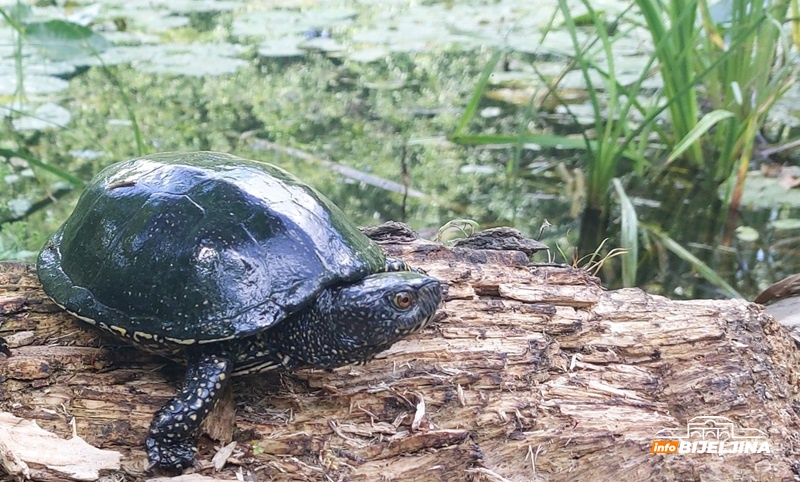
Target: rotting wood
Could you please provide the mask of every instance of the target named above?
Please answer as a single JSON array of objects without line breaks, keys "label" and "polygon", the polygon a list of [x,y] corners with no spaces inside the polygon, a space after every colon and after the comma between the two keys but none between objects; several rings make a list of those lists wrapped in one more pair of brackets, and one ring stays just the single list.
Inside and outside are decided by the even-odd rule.
[{"label": "rotting wood", "polygon": [[[786,331],[756,305],[741,301],[672,301],[634,289],[605,292],[595,279],[579,269],[530,265],[526,255],[517,251],[450,249],[426,241],[383,242],[386,250],[448,283],[446,301],[433,327],[399,343],[367,365],[345,367],[329,372],[316,370],[248,377],[235,382],[233,400],[219,405],[225,417],[215,417],[208,431],[222,437],[223,443],[201,438],[199,461],[208,468],[215,452],[232,435],[239,443],[222,472],[199,468],[203,479],[235,479],[237,469],[256,480],[429,481],[433,480],[514,481],[543,480],[794,480],[798,466],[797,353]],[[43,296],[31,266],[0,263],[0,334],[8,341],[13,357],[0,356],[0,410],[37,423],[42,428],[67,439],[74,418],[79,436],[90,445],[122,453],[122,470],[131,481],[145,479],[142,442],[153,412],[175,392],[182,369],[157,357],[133,350],[80,325]],[[769,435],[771,453],[720,456],[704,454],[656,455],[649,451],[659,429],[684,427],[695,416],[725,416],[741,427],[761,429]],[[64,476],[34,464],[39,480],[58,480]]]}]

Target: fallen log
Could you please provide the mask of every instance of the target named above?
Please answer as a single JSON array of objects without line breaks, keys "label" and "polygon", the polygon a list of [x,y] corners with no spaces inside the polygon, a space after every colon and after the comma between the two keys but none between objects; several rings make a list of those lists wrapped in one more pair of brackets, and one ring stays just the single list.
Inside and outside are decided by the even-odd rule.
[{"label": "fallen log", "polygon": [[[794,480],[798,472],[798,356],[791,338],[760,306],[742,301],[673,301],[634,289],[607,291],[585,271],[566,267],[532,265],[523,251],[444,247],[428,241],[393,238],[381,241],[386,251],[447,282],[446,300],[433,326],[399,343],[366,365],[345,367],[332,371],[311,370],[251,376],[238,380],[226,400],[219,404],[199,444],[198,464],[179,480],[229,480],[239,475],[244,480],[408,481],[650,480]],[[166,360],[137,351],[82,325],[45,298],[31,265],[0,263],[0,337],[6,338],[12,357],[0,356],[0,460],[9,480],[25,476],[38,480],[94,480],[101,474],[115,473],[131,480],[147,480],[143,439],[153,413],[175,392],[183,370]],[[726,430],[728,446],[697,438],[698,422],[711,432]],[[716,453],[651,453],[655,444],[667,452],[671,443],[688,442],[681,449]],[[50,460],[65,449],[72,457],[67,463]],[[745,435],[755,443],[731,445]],[[737,453],[718,455],[720,444]],[[14,445],[25,434],[28,446]]]}]

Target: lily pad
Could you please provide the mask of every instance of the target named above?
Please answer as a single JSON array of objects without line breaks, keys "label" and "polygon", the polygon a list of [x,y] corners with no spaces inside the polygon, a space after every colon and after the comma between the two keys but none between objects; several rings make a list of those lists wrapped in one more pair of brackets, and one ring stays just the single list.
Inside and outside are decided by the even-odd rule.
[{"label": "lily pad", "polygon": [[27,199],[18,198],[7,201],[7,206],[12,215],[16,218],[24,216],[32,206],[32,202]]},{"label": "lily pad", "polygon": [[50,76],[68,76],[74,73],[76,69],[76,65],[72,62],[68,61],[52,61],[45,59],[40,59],[35,62],[26,62],[24,66],[24,72],[28,74],[38,74]]},{"label": "lily pad", "polygon": [[225,0],[172,0],[168,2],[165,2],[165,6],[171,11],[181,13],[204,12],[220,12],[231,11],[242,6],[244,2]]},{"label": "lily pad", "polygon": [[156,11],[144,10],[131,15],[129,12],[131,22],[149,32],[164,32],[188,26],[190,24],[190,20],[187,16],[175,15],[170,12],[162,11]]},{"label": "lily pad", "polygon": [[304,36],[296,35],[274,39],[267,40],[261,43],[258,48],[259,55],[266,57],[302,57],[306,52],[299,48],[299,44],[306,40]]},{"label": "lily pad", "polygon": [[98,17],[99,17],[102,10],[102,5],[99,3],[92,3],[80,8],[76,8],[71,11],[67,17],[67,21],[84,26],[88,26],[95,22]]},{"label": "lily pad", "polygon": [[766,209],[773,208],[777,206],[785,206],[800,207],[800,189],[787,189],[780,185],[779,178],[769,177],[765,177],[760,171],[752,171],[748,174],[742,198],[742,205],[758,209]]},{"label": "lily pad", "polygon": [[[28,95],[44,95],[57,93],[67,89],[69,85],[67,81],[59,78],[46,75],[39,75],[26,72],[23,77],[23,83],[24,93]],[[12,73],[0,74],[0,95],[13,95],[17,90],[17,77]]]},{"label": "lily pad", "polygon": [[373,47],[364,49],[356,50],[349,53],[348,58],[352,61],[357,62],[368,63],[378,61],[386,58],[390,53],[388,49],[381,47]]},{"label": "lily pad", "polygon": [[15,129],[19,131],[30,130],[42,130],[65,127],[71,121],[71,113],[66,109],[54,103],[46,103],[36,108],[31,114],[14,119],[12,123]]},{"label": "lily pad", "polygon": [[25,32],[26,42],[36,48],[45,56],[52,59],[61,60],[103,51],[111,45],[103,36],[84,26],[74,23],[61,20],[50,20],[45,22],[35,22],[25,25]]},{"label": "lily pad", "polygon": [[754,242],[758,240],[760,236],[758,231],[752,227],[748,226],[740,226],[735,229],[736,236],[740,241],[747,242]]},{"label": "lily pad", "polygon": [[101,151],[89,149],[75,149],[77,150],[72,150],[68,153],[77,159],[89,160],[93,160],[101,158],[105,153]]},{"label": "lily pad", "polygon": [[800,229],[800,219],[794,218],[787,219],[779,219],[771,222],[770,224],[773,229],[778,230],[791,230]]},{"label": "lily pad", "polygon": [[[224,43],[193,43],[183,44],[174,43],[170,44],[134,46],[113,48],[101,55],[102,61],[107,65],[130,63],[142,71],[154,73],[165,73],[190,76],[210,76],[228,74],[248,65],[248,62],[237,57],[243,52],[244,48],[236,44]],[[86,58],[81,61],[87,65],[97,65],[101,62],[95,58]]]},{"label": "lily pad", "polygon": [[357,10],[346,8],[317,8],[301,10],[270,10],[250,12],[245,16],[236,18],[233,23],[231,28],[233,35],[266,38],[280,38],[302,33],[311,30],[323,30],[334,26],[349,24],[357,14]]},{"label": "lily pad", "polygon": [[339,52],[344,50],[347,48],[333,38],[318,37],[306,40],[299,45],[300,48],[311,50],[319,50],[325,52]]},{"label": "lily pad", "polygon": [[241,59],[219,56],[215,56],[204,58],[190,52],[178,52],[163,57],[159,57],[157,61],[141,64],[140,69],[145,72],[174,74],[188,76],[195,76],[199,77],[221,75],[233,73],[240,68],[247,66],[247,62]]},{"label": "lily pad", "polygon": [[127,0],[123,2],[109,2],[106,14],[110,19],[125,19],[127,29],[149,32],[165,32],[174,29],[184,27],[190,24],[189,16],[179,14],[169,8],[168,3],[153,1]]}]

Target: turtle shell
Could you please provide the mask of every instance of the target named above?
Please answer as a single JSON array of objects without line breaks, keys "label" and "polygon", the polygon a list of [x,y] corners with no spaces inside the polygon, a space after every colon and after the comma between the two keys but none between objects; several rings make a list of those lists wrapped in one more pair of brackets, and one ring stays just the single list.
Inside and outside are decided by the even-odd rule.
[{"label": "turtle shell", "polygon": [[384,269],[385,259],[380,249],[357,229],[338,208],[318,192],[277,166],[220,153],[196,152],[151,155],[112,165],[98,174],[82,194],[72,215],[44,246],[38,261],[38,272],[45,292],[68,311],[110,332],[142,344],[162,343],[195,344],[247,336],[268,328],[303,307],[327,287],[352,282]]}]

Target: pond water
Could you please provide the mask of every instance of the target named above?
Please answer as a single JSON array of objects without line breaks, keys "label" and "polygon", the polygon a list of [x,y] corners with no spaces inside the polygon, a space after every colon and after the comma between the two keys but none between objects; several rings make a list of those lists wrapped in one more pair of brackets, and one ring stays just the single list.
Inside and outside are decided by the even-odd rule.
[{"label": "pond water", "polygon": [[[569,247],[577,245],[583,198],[583,150],[526,145],[460,146],[449,141],[484,66],[498,47],[508,52],[468,129],[475,133],[514,134],[527,127],[524,107],[537,86],[530,65],[554,74],[564,67],[571,45],[565,33],[556,28],[540,40],[557,8],[557,1],[508,0],[451,2],[357,1],[158,0],[43,2],[38,6],[0,0],[0,7],[29,32],[22,40],[7,22],[0,22],[0,111],[7,115],[0,137],[0,149],[27,153],[28,159],[6,155],[0,167],[0,259],[33,259],[46,238],[69,214],[81,189],[76,186],[110,163],[138,155],[137,135],[144,153],[178,150],[218,150],[278,164],[316,186],[361,225],[401,219],[431,239],[448,220],[467,218],[484,228],[509,224],[551,245],[554,261],[572,263]],[[643,222],[660,226],[748,298],[786,274],[800,271],[800,215],[798,190],[778,190],[773,180],[754,173],[731,246],[721,246],[724,230],[720,193],[690,185],[659,186],[630,182],[629,192]],[[723,297],[684,262],[656,247],[651,258],[643,260],[639,280],[644,288],[673,297]],[[634,31],[624,47],[629,54],[619,76],[641,64],[648,41]],[[792,104],[798,96],[797,88],[778,106],[780,128],[796,129]],[[558,109],[541,114],[529,127],[560,129]],[[607,247],[618,246],[618,212],[612,212]],[[623,10],[628,2],[609,0],[597,3],[610,15]],[[602,274],[612,288],[620,285],[612,259]],[[87,28],[68,32],[52,22],[65,20]],[[569,74],[562,85],[580,90],[581,79]],[[547,261],[547,254],[538,254],[534,261]]]}]

